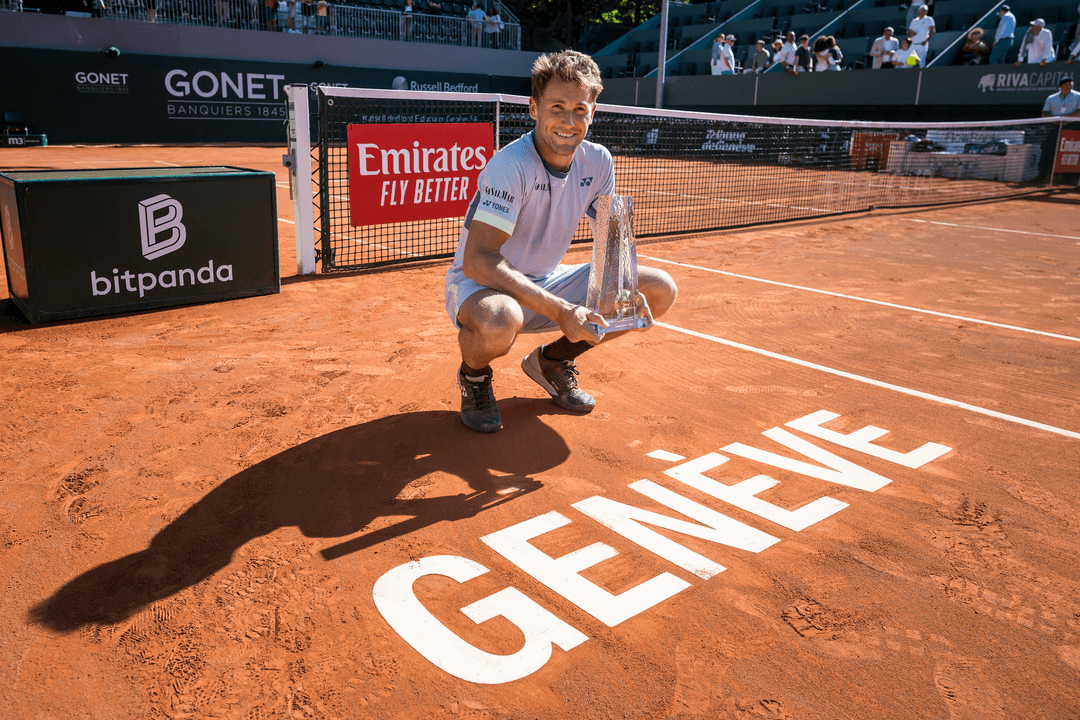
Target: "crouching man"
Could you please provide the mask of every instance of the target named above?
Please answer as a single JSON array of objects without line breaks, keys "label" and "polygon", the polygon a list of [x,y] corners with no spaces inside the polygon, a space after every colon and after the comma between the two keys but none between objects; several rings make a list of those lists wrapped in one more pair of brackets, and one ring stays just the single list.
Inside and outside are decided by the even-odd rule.
[{"label": "crouching man", "polygon": [[[518,334],[561,330],[564,335],[551,344],[538,346],[522,362],[522,369],[564,409],[587,414],[595,405],[594,399],[577,385],[576,358],[603,340],[612,339],[624,333],[597,334],[590,324],[605,325],[602,318],[584,307],[590,264],[560,265],[584,214],[595,217],[595,200],[616,190],[612,157],[606,148],[585,140],[602,86],[598,66],[589,56],[571,50],[539,57],[534,64],[529,106],[535,129],[499,150],[479,176],[477,193],[470,203],[452,267],[447,273],[445,292],[447,312],[458,329],[462,363],[457,374],[462,397],[462,422],[473,431],[491,433],[502,425],[492,386],[491,361],[510,353]],[[671,277],[662,270],[639,267],[638,307],[651,318],[664,314],[676,300],[677,289]]]}]

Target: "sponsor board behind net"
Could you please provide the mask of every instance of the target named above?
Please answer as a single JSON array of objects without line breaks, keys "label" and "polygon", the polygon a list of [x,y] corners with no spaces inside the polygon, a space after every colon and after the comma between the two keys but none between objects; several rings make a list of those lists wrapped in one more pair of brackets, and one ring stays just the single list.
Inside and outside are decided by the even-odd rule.
[{"label": "sponsor board behind net", "polygon": [[172,69],[165,74],[164,81],[166,91],[171,98],[165,103],[168,120],[201,119],[244,120],[281,120],[285,118],[284,97],[285,75],[272,73],[234,72],[201,70],[191,73],[182,69]]},{"label": "sponsor board behind net", "polygon": [[350,219],[353,226],[360,226],[463,216],[477,185],[478,176],[493,155],[493,125],[489,123],[443,123],[439,124],[352,124],[347,127]]},{"label": "sponsor board behind net", "polygon": [[1072,130],[1062,130],[1058,145],[1054,172],[1061,173],[1075,173],[1080,172],[1080,131]]},{"label": "sponsor board behind net", "polygon": [[981,76],[976,87],[983,92],[991,91],[996,92],[1031,91],[1050,92],[1057,91],[1060,79],[1069,73],[1062,70],[1035,70],[1031,71],[1015,71],[996,73],[988,73]]},{"label": "sponsor board behind net", "polygon": [[125,94],[129,93],[128,80],[129,74],[116,72],[111,73],[94,71],[80,71],[75,72],[76,92],[85,93],[118,94]]}]

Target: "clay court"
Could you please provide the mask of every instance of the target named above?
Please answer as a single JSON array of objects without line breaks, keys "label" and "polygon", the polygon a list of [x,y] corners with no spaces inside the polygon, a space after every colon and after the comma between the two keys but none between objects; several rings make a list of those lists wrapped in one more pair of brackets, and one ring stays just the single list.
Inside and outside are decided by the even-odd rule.
[{"label": "clay court", "polygon": [[[4,151],[0,165],[9,169],[225,164],[277,172],[282,293],[157,311],[31,326],[0,290],[1,482],[0,716],[14,718],[396,718],[722,718],[974,720],[1080,717],[1080,590],[1076,538],[1080,528],[1080,194],[1062,192],[928,209],[893,210],[639,243],[639,263],[667,269],[680,287],[679,301],[657,326],[592,350],[580,359],[580,383],[597,398],[597,410],[584,418],[560,410],[517,366],[523,356],[553,335],[527,336],[494,369],[505,428],[491,437],[471,433],[459,421],[456,336],[443,310],[444,260],[370,271],[297,278],[291,204],[280,148],[58,147]],[[491,680],[515,662],[519,679]],[[449,672],[432,659],[441,652],[454,659]],[[570,251],[587,262],[588,245]]]}]

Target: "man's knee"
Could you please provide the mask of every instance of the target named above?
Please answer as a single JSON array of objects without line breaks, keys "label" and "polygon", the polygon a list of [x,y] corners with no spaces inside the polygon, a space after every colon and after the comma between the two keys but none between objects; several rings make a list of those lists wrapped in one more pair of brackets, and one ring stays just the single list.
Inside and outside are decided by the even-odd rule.
[{"label": "man's knee", "polygon": [[472,333],[487,342],[499,345],[511,345],[524,324],[523,311],[518,303],[509,296],[489,290],[484,290],[470,296],[459,309],[458,320],[465,331]]},{"label": "man's knee", "polygon": [[654,317],[662,316],[675,303],[678,293],[678,289],[672,277],[666,272],[660,269],[645,267],[639,267],[638,274],[639,289],[646,297]]}]

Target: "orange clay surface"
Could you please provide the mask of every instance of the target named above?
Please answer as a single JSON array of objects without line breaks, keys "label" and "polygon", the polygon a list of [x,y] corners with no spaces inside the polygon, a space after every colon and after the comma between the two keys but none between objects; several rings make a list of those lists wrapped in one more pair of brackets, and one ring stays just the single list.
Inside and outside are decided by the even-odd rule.
[{"label": "orange clay surface", "polygon": [[[680,299],[658,326],[591,350],[580,359],[580,384],[598,399],[587,417],[562,412],[517,366],[522,356],[554,335],[521,338],[511,355],[493,364],[505,429],[491,437],[471,433],[458,420],[457,339],[442,307],[444,262],[364,273],[296,279],[292,225],[280,221],[283,286],[279,295],[31,327],[9,300],[0,301],[0,716],[7,718],[233,718],[503,718],[1072,719],[1080,717],[1080,434],[1080,226],[1076,194],[916,211],[899,211],[641,244],[639,261],[668,270],[680,286]],[[229,164],[278,172],[280,218],[293,219],[279,148],[50,148],[0,152],[3,169]],[[448,673],[426,657],[443,633],[488,656],[490,670],[527,645],[521,629],[503,616],[476,623],[460,609],[511,587],[533,602],[527,620],[569,627],[580,636],[568,651],[555,646],[518,680],[491,684],[456,678],[477,666],[461,652]],[[410,643],[377,608],[372,594],[379,579],[435,556],[456,556],[488,570],[465,582],[430,573],[403,587],[417,600],[404,633],[427,627]],[[564,577],[611,598],[596,605],[535,571],[544,563],[499,553],[491,535],[537,518],[557,520],[527,542],[552,559],[601,543],[562,565]],[[613,529],[582,510],[607,502],[691,523],[735,521],[769,545],[748,551],[726,534],[699,537],[631,519]],[[678,589],[609,624],[595,613],[628,605],[629,591],[656,578]],[[843,503],[799,531],[782,525],[785,514],[826,497]],[[707,512],[694,519],[656,499],[664,488]],[[899,462],[927,442],[936,454],[926,462]],[[693,552],[698,574],[675,562],[675,547]],[[735,484],[753,478],[759,487],[730,501]],[[824,410],[818,426],[785,424]],[[664,473],[713,452],[709,462]]]}]

